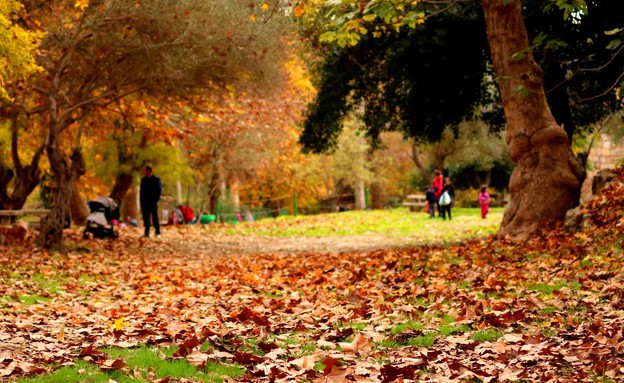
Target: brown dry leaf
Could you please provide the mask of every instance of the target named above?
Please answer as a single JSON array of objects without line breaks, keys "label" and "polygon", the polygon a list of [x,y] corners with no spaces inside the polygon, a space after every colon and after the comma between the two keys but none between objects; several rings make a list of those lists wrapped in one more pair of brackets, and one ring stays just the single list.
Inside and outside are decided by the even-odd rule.
[{"label": "brown dry leaf", "polygon": [[[489,238],[452,245],[342,252],[332,251],[333,238],[325,239],[318,251],[277,251],[281,239],[249,234],[232,236],[214,232],[217,226],[164,227],[161,241],[140,240],[141,230],[127,229],[117,241],[83,241],[80,230],[65,231],[66,242],[89,250],[51,255],[27,241],[19,247],[0,247],[0,288],[3,292],[0,320],[0,376],[7,380],[44,372],[36,366],[68,365],[77,357],[113,368],[124,368],[99,350],[104,346],[131,347],[141,343],[163,347],[178,347],[177,356],[199,366],[208,360],[229,363],[238,360],[246,370],[245,382],[344,381],[422,381],[457,382],[460,377],[490,381],[589,381],[602,374],[616,382],[624,376],[624,332],[620,323],[624,309],[622,231],[614,225],[621,221],[624,193],[609,188],[602,197],[582,207],[591,217],[592,225],[576,235],[549,226],[526,243]],[[431,347],[414,346],[412,341],[427,334],[439,332],[442,326],[454,330],[453,335],[438,335]],[[479,331],[504,334],[494,341],[475,341],[473,335]],[[38,281],[42,277],[55,280],[62,292],[53,293]],[[372,341],[386,340],[397,341],[397,347],[370,347]],[[108,325],[116,317],[131,325],[112,331]],[[149,382],[155,379],[154,371],[126,371],[131,376],[146,375]],[[313,368],[320,360],[328,369],[322,373]],[[206,354],[196,351],[205,342],[210,346]],[[306,237],[287,241],[306,244]],[[22,297],[40,297],[27,304]],[[288,225],[277,219],[274,225]],[[445,324],[447,317],[455,322]]]},{"label": "brown dry leaf", "polygon": [[363,333],[358,333],[355,337],[353,341],[349,343],[345,342],[339,342],[338,344],[346,353],[364,354],[368,353],[371,349],[372,345],[372,341],[361,334]]},{"label": "brown dry leaf", "polygon": [[300,368],[306,370],[312,370],[316,364],[317,358],[316,356],[311,355],[309,356],[304,356],[300,358],[294,360],[290,362],[292,364],[299,367]]},{"label": "brown dry leaf", "polygon": [[105,360],[100,363],[99,364],[101,369],[104,370],[118,370],[123,368],[126,367],[126,362],[122,359],[119,358],[115,359],[109,359]]}]

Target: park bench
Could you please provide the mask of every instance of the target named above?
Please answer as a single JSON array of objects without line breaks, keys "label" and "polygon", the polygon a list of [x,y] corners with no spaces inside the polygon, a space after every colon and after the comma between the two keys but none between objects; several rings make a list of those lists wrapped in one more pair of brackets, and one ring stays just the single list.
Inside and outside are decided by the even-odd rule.
[{"label": "park bench", "polygon": [[411,195],[406,196],[405,200],[402,204],[402,205],[410,208],[410,211],[414,212],[417,211],[424,210],[426,202],[426,196],[422,195],[411,194]]},{"label": "park bench", "polygon": [[[37,216],[41,218],[45,216],[49,213],[49,209],[22,209],[18,210],[0,210],[0,226],[11,226],[16,223],[18,219],[24,216]],[[28,227],[37,227],[40,222],[30,222]]]}]

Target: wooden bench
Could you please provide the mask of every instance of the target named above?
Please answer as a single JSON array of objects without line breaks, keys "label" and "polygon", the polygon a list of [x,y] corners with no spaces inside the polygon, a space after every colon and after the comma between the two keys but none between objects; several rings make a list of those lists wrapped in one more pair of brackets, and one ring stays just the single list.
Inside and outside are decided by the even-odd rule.
[{"label": "wooden bench", "polygon": [[424,195],[417,195],[413,194],[405,197],[405,201],[402,204],[402,205],[410,208],[410,211],[414,212],[417,211],[424,210],[426,202],[426,196]]},{"label": "wooden bench", "polygon": [[[22,209],[18,210],[0,210],[0,226],[12,226],[20,217],[32,215],[42,217],[46,216],[50,211],[47,209]],[[29,226],[32,227],[38,226],[38,222],[34,223],[29,223]]]}]

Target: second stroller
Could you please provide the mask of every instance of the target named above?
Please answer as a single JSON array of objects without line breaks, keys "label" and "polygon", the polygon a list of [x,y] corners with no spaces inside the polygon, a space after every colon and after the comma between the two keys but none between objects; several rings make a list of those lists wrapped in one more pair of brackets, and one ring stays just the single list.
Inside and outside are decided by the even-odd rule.
[{"label": "second stroller", "polygon": [[118,215],[118,205],[111,197],[101,196],[89,202],[90,215],[87,218],[87,222],[83,234],[83,238],[88,239],[91,234],[93,238],[104,238],[108,237],[117,238],[119,234],[114,230],[114,226],[111,221]]}]

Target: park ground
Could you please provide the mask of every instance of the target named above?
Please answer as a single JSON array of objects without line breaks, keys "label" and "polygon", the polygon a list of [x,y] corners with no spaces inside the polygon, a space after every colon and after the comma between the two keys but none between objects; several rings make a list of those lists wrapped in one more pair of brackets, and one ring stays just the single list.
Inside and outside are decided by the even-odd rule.
[{"label": "park ground", "polygon": [[615,382],[624,380],[624,278],[621,272],[624,260],[623,185],[615,183],[583,207],[587,224],[575,234],[551,225],[529,242],[515,243],[493,237],[503,212],[496,210],[484,221],[475,210],[456,210],[454,220],[428,219],[426,215],[403,210],[338,213],[311,217],[289,217],[236,225],[195,225],[164,228],[162,238],[141,238],[141,228],[124,228],[118,240],[82,240],[80,230],[69,230],[65,236],[66,250],[46,253],[30,241],[0,248],[0,378],[25,382],[412,382]]}]

